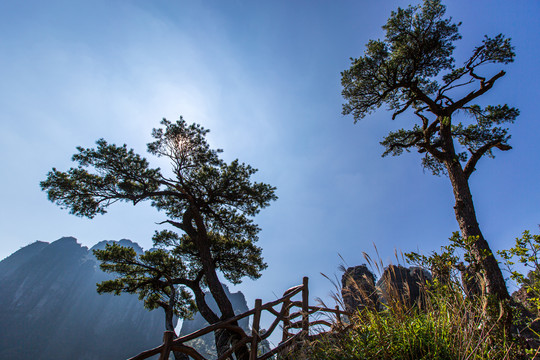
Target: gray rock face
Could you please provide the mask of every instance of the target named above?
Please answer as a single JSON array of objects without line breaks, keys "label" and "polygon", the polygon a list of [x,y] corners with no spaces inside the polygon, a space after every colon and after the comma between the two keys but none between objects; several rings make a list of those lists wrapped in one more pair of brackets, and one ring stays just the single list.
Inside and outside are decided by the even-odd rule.
[{"label": "gray rock face", "polygon": [[[111,277],[99,270],[97,262],[89,250],[77,243],[76,238],[64,237],[52,243],[36,242],[21,249],[0,262],[0,360],[79,359],[89,360],[98,359],[125,359],[161,343],[164,329],[164,313],[158,310],[148,312],[136,296],[125,294],[118,296],[97,294],[95,284]],[[136,244],[125,241],[122,245]]]},{"label": "gray rock face", "polygon": [[372,272],[368,269],[366,265],[361,265],[347,268],[342,277],[342,297],[346,311],[351,313],[364,308],[373,309],[377,309],[379,305],[379,298],[375,284],[375,277]]},{"label": "gray rock face", "polygon": [[347,268],[342,277],[342,296],[346,311],[351,313],[366,308],[374,310],[381,310],[381,303],[399,302],[407,306],[411,306],[421,301],[422,297],[421,286],[427,282],[431,281],[431,275],[427,270],[417,267],[412,267],[408,268],[401,266],[390,265],[386,267],[380,279],[375,284],[375,275],[364,265]]},{"label": "gray rock face", "polygon": [[122,239],[118,241],[110,240],[104,240],[99,242],[91,248],[90,247],[89,253],[93,255],[93,250],[103,250],[105,249],[107,244],[113,245],[111,244],[116,243],[121,246],[133,248],[136,252],[137,254],[141,254],[143,253],[143,249],[136,243],[128,239]]},{"label": "gray rock face", "polygon": [[417,267],[406,268],[400,265],[390,265],[385,268],[382,276],[377,283],[377,287],[380,289],[382,301],[385,303],[392,301],[396,301],[408,306],[412,306],[420,300],[421,292],[421,286],[427,281],[431,281],[431,276],[427,271]]}]

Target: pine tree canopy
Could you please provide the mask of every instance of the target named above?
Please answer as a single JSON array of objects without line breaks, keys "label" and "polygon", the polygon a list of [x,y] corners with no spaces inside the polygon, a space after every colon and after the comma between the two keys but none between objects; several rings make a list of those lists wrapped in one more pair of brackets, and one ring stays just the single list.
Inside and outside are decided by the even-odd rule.
[{"label": "pine tree canopy", "polygon": [[[472,102],[491,89],[496,81],[506,74],[502,70],[489,75],[483,74],[493,71],[495,64],[507,64],[513,61],[515,54],[509,39],[501,34],[491,37],[485,36],[481,45],[474,49],[471,56],[458,68],[453,57],[454,43],[462,37],[458,32],[460,24],[453,23],[451,18],[445,18],[445,6],[438,0],[425,0],[422,6],[413,6],[393,12],[383,28],[386,33],[384,40],[369,40],[363,57],[352,59],[351,68],[342,72],[343,97],[348,101],[343,105],[343,114],[352,114],[356,122],[385,104],[393,112],[392,119],[410,109],[420,121],[411,129],[400,129],[389,133],[381,143],[385,148],[383,155],[398,155],[413,148],[424,154],[423,166],[435,174],[446,173],[444,162],[449,160],[462,162],[467,179],[473,171],[478,161],[484,154],[493,157],[492,149],[510,150],[508,129],[504,127],[504,123],[512,123],[519,114],[518,110],[507,105],[495,105],[481,106]],[[448,149],[447,143],[452,139],[456,139],[460,149]],[[453,114],[468,115],[460,122],[455,122]]]},{"label": "pine tree canopy", "polygon": [[122,292],[137,294],[144,303],[145,307],[150,310],[171,307],[173,313],[180,318],[190,318],[196,308],[195,304],[190,293],[186,291],[185,287],[177,285],[189,281],[188,269],[184,265],[183,261],[167,251],[160,249],[148,251],[139,256],[133,248],[125,247],[115,244],[107,244],[105,250],[94,250],[94,254],[101,263],[100,267],[103,271],[115,274],[115,278],[97,284],[97,293],[112,293],[119,296]]},{"label": "pine tree canopy", "polygon": [[173,311],[179,316],[189,316],[193,309],[193,302],[185,287],[190,288],[201,303],[201,287],[209,286],[214,294],[222,295],[215,271],[221,271],[225,278],[233,283],[239,283],[243,277],[258,278],[266,267],[261,254],[261,248],[255,245],[260,229],[251,218],[277,198],[274,186],[250,180],[257,170],[237,160],[227,163],[218,157],[222,150],[212,150],[204,137],[209,131],[196,124],[188,124],[181,118],[174,123],[164,119],[161,123],[163,127],[152,130],[154,141],[148,144],[148,153],[168,159],[171,165],[170,176],[158,168],[152,168],[147,160],[125,145],[117,146],[100,139],[96,148],[77,148],[78,152],[71,158],[79,165],[64,172],[53,168],[41,185],[50,200],[78,216],[92,218],[97,214],[104,214],[109,206],[117,202],[130,202],[134,204],[145,201],[166,214],[166,219],[160,223],[174,227],[179,233],[165,229],[155,233],[153,238],[155,249],[138,256],[134,250],[116,245],[108,245],[105,250],[98,250],[94,253],[102,263],[101,269],[119,275],[116,279],[100,283],[98,292],[121,292],[138,293],[149,309],[164,306],[171,295],[171,289],[178,290],[173,295],[177,302]]}]

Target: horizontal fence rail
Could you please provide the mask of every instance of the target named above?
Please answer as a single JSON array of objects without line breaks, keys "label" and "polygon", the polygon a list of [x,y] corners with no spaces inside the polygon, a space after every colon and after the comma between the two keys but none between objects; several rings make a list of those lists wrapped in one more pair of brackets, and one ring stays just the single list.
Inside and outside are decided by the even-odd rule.
[{"label": "horizontal fence rail", "polygon": [[[175,338],[175,333],[171,331],[164,331],[163,342],[160,346],[143,352],[127,360],[142,360],[160,354],[160,360],[167,360],[172,351],[182,353],[196,360],[209,360],[202,355],[193,348],[184,343],[221,329],[230,331],[239,335],[238,339],[232,343],[229,349],[218,357],[217,360],[232,359],[232,353],[249,343],[249,360],[265,360],[277,354],[283,354],[289,352],[307,340],[311,341],[327,333],[331,332],[334,325],[342,326],[342,315],[350,316],[347,312],[340,310],[338,306],[334,309],[309,305],[309,298],[308,277],[304,277],[302,284],[286,290],[281,298],[264,304],[261,299],[256,299],[254,308],[232,318],[211,325],[187,335]],[[282,339],[278,345],[266,353],[259,355],[258,348],[261,341],[268,339],[281,323]],[[263,310],[274,316],[274,319],[268,330],[260,332],[260,320]],[[249,336],[241,327],[231,324],[251,316],[253,317],[251,330]],[[316,314],[326,314],[327,320],[320,319],[309,320]],[[292,298],[301,293],[302,301],[292,301]],[[274,309],[280,305],[280,310]],[[335,322],[330,318],[335,316]]]}]

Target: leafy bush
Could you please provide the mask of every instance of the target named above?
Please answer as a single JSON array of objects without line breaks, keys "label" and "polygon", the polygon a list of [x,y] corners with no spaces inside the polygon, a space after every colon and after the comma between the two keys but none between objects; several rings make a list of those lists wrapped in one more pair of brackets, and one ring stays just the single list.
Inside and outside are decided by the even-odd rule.
[{"label": "leafy bush", "polygon": [[[538,315],[540,311],[540,235],[532,235],[527,229],[520,238],[516,238],[516,242],[514,247],[508,250],[498,251],[498,254],[503,258],[511,273],[510,277],[526,290],[526,305]],[[527,268],[531,269],[526,276],[512,268],[515,264],[514,257],[521,264]]]}]

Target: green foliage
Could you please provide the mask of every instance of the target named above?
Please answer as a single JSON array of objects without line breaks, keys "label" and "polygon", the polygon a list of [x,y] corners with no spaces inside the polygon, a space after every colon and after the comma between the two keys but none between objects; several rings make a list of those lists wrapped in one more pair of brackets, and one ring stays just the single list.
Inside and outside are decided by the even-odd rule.
[{"label": "green foliage", "polygon": [[436,296],[432,294],[429,298],[429,307],[423,311],[415,309],[405,314],[401,312],[397,313],[391,308],[379,313],[367,311],[358,313],[351,318],[352,328],[334,337],[325,337],[311,345],[310,350],[303,350],[308,353],[310,359],[347,360],[419,360],[490,359],[513,359],[522,358],[524,351],[507,338],[496,337],[491,335],[492,328],[483,326],[482,322],[485,318],[479,310],[479,305],[454,294],[446,292],[446,296]]},{"label": "green foliage", "polygon": [[288,357],[293,359],[358,360],[409,360],[434,359],[438,360],[471,359],[484,360],[503,359],[524,359],[525,349],[512,337],[498,331],[501,315],[495,317],[496,322],[490,320],[494,317],[485,311],[485,298],[471,296],[465,297],[457,278],[451,278],[450,283],[442,284],[435,281],[422,287],[422,296],[424,300],[417,306],[405,309],[400,301],[389,300],[382,311],[361,310],[349,317],[350,327],[340,331],[325,335]]},{"label": "green foliage", "polygon": [[411,264],[417,265],[424,268],[430,269],[435,279],[445,283],[455,276],[456,265],[459,261],[459,257],[455,253],[455,249],[451,246],[442,246],[442,253],[433,252],[428,256],[414,252],[406,253],[404,255],[408,263]]},{"label": "green foliage", "polygon": [[[536,312],[540,314],[540,235],[532,235],[527,229],[520,238],[516,238],[515,246],[507,250],[498,251],[498,254],[503,258],[511,273],[510,277],[520,285],[525,287],[527,294],[527,301],[534,306]],[[531,269],[526,277],[518,271],[511,269],[516,260],[525,267]]]},{"label": "green foliage", "polygon": [[98,293],[112,293],[119,296],[122,292],[138,294],[139,300],[143,300],[146,308],[152,310],[160,307],[165,308],[170,306],[173,313],[177,316],[183,318],[190,318],[196,308],[191,296],[182,285],[177,284],[189,276],[188,271],[182,260],[170,252],[160,249],[145,252],[141,256],[137,255],[134,249],[116,244],[107,244],[105,250],[94,250],[94,254],[101,263],[100,267],[103,271],[117,275],[114,279],[101,282],[97,286]]},{"label": "green foliage", "polygon": [[450,19],[444,19],[445,7],[438,1],[424,1],[423,7],[410,6],[406,9],[399,9],[392,13],[386,24],[382,27],[386,32],[384,40],[370,40],[367,45],[364,57],[353,59],[351,68],[342,72],[343,95],[349,102],[343,106],[343,114],[353,114],[355,120],[359,120],[386,102],[392,109],[400,109],[403,103],[408,101],[414,96],[408,88],[414,83],[428,94],[434,92],[438,87],[437,83],[430,79],[441,71],[453,69],[454,60],[451,56],[454,49],[453,42],[461,38],[458,32],[458,25],[452,23]]},{"label": "green foliage", "polygon": [[[413,148],[424,154],[422,165],[436,175],[446,174],[445,161],[458,161],[464,163],[471,159],[465,173],[470,174],[479,158],[486,154],[493,158],[492,149],[510,150],[508,129],[500,126],[504,123],[512,123],[519,114],[518,110],[507,105],[492,105],[481,107],[470,102],[487,92],[500,77],[504,76],[504,70],[489,78],[479,74],[478,70],[488,64],[507,64],[513,61],[515,54],[509,39],[500,34],[493,37],[486,37],[461,67],[456,67],[453,55],[455,41],[461,39],[459,32],[460,23],[454,23],[451,18],[445,18],[445,6],[438,0],[424,0],[422,6],[412,6],[392,12],[386,24],[382,27],[385,32],[384,40],[369,40],[363,57],[351,59],[351,67],[341,73],[343,90],[342,95],[347,101],[343,106],[343,114],[352,114],[356,122],[385,104],[393,113],[392,120],[411,108],[421,123],[410,129],[400,129],[389,133],[381,143],[385,148],[383,155],[399,155]],[[467,125],[460,122],[453,124],[452,115],[459,111],[470,115],[474,122]],[[455,153],[453,147],[448,147],[452,139],[456,139],[463,149]],[[473,84],[479,84],[478,90],[472,89]],[[468,90],[463,94],[459,94],[460,90]]]},{"label": "green foliage", "polygon": [[404,254],[406,261],[410,264],[416,265],[430,270],[435,278],[439,280],[442,284],[446,284],[458,278],[458,272],[462,272],[462,276],[469,277],[479,275],[474,273],[466,273],[465,269],[469,267],[478,272],[482,271],[477,260],[473,255],[473,245],[477,238],[472,236],[466,239],[461,237],[458,231],[453,233],[449,240],[449,245],[442,246],[440,253],[434,251],[428,256],[414,252]]},{"label": "green foliage", "polygon": [[[252,279],[260,278],[260,274],[267,266],[264,262],[261,255],[262,249],[247,239],[237,238],[231,238],[211,233],[211,253],[217,268],[223,273],[224,277],[232,283],[237,284],[241,282],[241,278],[246,276]],[[185,234],[181,236],[174,232],[169,230],[163,230],[155,233],[153,238],[154,246],[161,248],[170,248],[171,257],[181,258],[192,277],[203,271],[202,266],[196,245],[189,236]]]},{"label": "green foliage", "polygon": [[[41,188],[46,191],[49,199],[63,208],[69,209],[70,213],[83,217],[93,218],[97,214],[104,214],[108,206],[118,201],[130,201],[136,203],[147,198],[149,193],[157,193],[160,183],[160,176],[159,169],[150,168],[147,160],[143,158],[125,145],[121,146],[110,145],[103,139],[96,141],[97,149],[87,149],[77,146],[78,154],[73,155],[72,160],[79,163],[78,167],[69,169],[66,173],[53,168],[48,174],[46,179],[40,183]],[[95,168],[95,173],[87,171],[88,167]]]},{"label": "green foliage", "polygon": [[96,253],[97,258],[102,261],[102,270],[119,275],[116,279],[98,284],[98,291],[118,294],[122,292],[137,293],[147,308],[163,307],[170,321],[171,308],[179,317],[190,316],[195,307],[187,288],[194,294],[198,304],[204,301],[203,287],[208,286],[214,295],[218,293],[220,309],[228,308],[216,271],[221,271],[226,279],[236,284],[244,277],[258,278],[266,267],[261,254],[261,248],[255,245],[260,229],[251,218],[277,198],[273,186],[251,180],[257,170],[237,160],[227,163],[219,158],[220,150],[211,149],[205,138],[209,131],[197,124],[187,124],[181,117],[176,123],[163,119],[160,127],[151,131],[154,141],[148,144],[148,153],[168,159],[172,170],[167,173],[158,168],[152,168],[147,160],[124,145],[119,147],[100,138],[95,149],[78,147],[73,159],[79,165],[64,172],[53,169],[41,183],[41,188],[46,191],[49,199],[77,216],[93,218],[96,214],[104,214],[109,206],[117,202],[130,202],[135,205],[142,201],[150,201],[152,206],[166,214],[167,219],[160,224],[169,224],[182,234],[167,230],[156,232],[153,239],[157,249],[137,256],[133,250],[114,245]]},{"label": "green foliage", "polygon": [[[412,253],[405,255],[409,262],[424,268],[431,267],[448,270],[450,274],[446,281],[441,282],[436,279],[419,283],[421,301],[417,301],[412,307],[400,301],[400,291],[386,291],[384,306],[378,310],[367,308],[358,310],[342,322],[335,322],[332,331],[319,335],[312,335],[313,340],[283,357],[287,359],[354,360],[442,360],[451,359],[502,360],[531,359],[537,354],[536,349],[528,349],[523,340],[515,332],[509,333],[504,331],[504,323],[505,307],[500,303],[490,308],[491,295],[465,295],[455,268],[474,239],[463,239],[455,232],[450,239],[450,245],[443,247],[441,253],[428,256]],[[379,273],[385,267],[381,260],[375,261],[364,252],[367,263]],[[342,290],[339,284],[331,280],[338,292],[332,297],[343,307]],[[395,287],[388,277],[381,277],[379,289]]]},{"label": "green foliage", "polygon": [[47,192],[49,199],[76,215],[91,218],[97,214],[104,214],[108,206],[117,201],[121,201],[137,203],[144,200],[152,200],[152,205],[165,212],[172,218],[180,218],[193,201],[197,200],[201,211],[210,225],[231,235],[248,236],[253,239],[259,230],[249,218],[257,213],[275,199],[275,188],[267,184],[249,181],[251,177],[257,170],[236,160],[228,165],[216,155],[222,150],[211,150],[204,137],[209,131],[196,124],[189,125],[181,118],[175,124],[165,119],[161,122],[166,128],[153,129],[152,135],[156,140],[148,145],[148,151],[154,155],[168,158],[171,162],[174,178],[168,178],[157,168],[150,168],[148,161],[125,146],[110,145],[103,139],[98,140],[96,149],[76,148],[80,152],[71,158],[80,165],[63,173],[54,168],[40,184],[42,189]]}]

